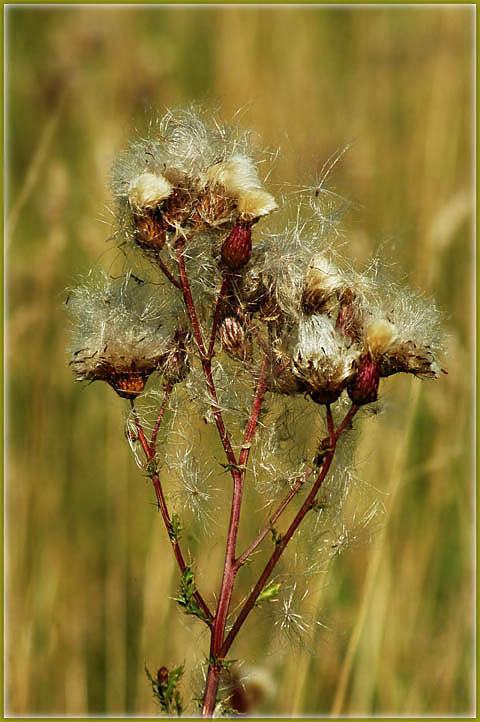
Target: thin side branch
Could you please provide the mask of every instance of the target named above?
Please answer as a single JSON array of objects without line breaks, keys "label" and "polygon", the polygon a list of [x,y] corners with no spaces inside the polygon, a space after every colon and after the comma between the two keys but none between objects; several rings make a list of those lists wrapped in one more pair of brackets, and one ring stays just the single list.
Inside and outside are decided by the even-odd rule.
[{"label": "thin side branch", "polygon": [[228,461],[231,466],[231,471],[234,481],[239,472],[236,471],[237,461],[228,436],[220,409],[212,374],[211,361],[207,354],[193,298],[187,276],[183,252],[185,241],[185,237],[181,237],[177,243],[177,255],[180,277],[187,311],[189,315],[197,345],[199,350],[208,390],[212,401],[212,409],[215,419],[217,427]]},{"label": "thin side branch", "polygon": [[157,262],[159,267],[170,282],[180,290],[182,290],[182,284],[177,278],[176,279],[161,258],[157,258]]},{"label": "thin side branch", "polygon": [[[186,566],[179,542],[175,533],[168,510],[161,483],[157,471],[151,476],[155,491],[159,508],[176,558],[180,570],[183,576]],[[213,620],[213,616],[208,606],[197,589],[193,595],[195,599],[209,623],[210,626]]]},{"label": "thin side branch", "polygon": [[236,563],[239,567],[243,565],[264,539],[269,533],[272,527],[282,514],[289,504],[299,491],[313,471],[313,466],[309,466],[297,479],[295,483],[271,517],[263,529],[251,544],[241,555],[236,561]]},{"label": "thin side branch", "polygon": [[314,503],[317,495],[327,475],[334,457],[337,442],[340,434],[350,425],[358,407],[352,406],[335,433],[332,427],[330,438],[331,449],[325,457],[314,485],[291,524],[272,554],[256,584],[241,610],[232,628],[226,638],[221,648],[218,657],[224,658],[245,620],[253,608],[258,597],[276,564],[297,528]]},{"label": "thin side branch", "polygon": [[155,452],[156,441],[159,429],[161,424],[167,407],[169,402],[173,387],[171,383],[164,386],[165,394],[164,400],[158,414],[150,442],[150,446],[154,454]]},{"label": "thin side branch", "polygon": [[[177,563],[182,574],[185,572],[186,565],[179,542],[172,524],[158,472],[154,471],[151,475],[151,479],[154,487],[158,506],[172,546]],[[131,405],[135,423],[140,442],[146,458],[147,466],[153,459],[156,451],[155,442],[162,419],[171,394],[171,384],[166,389],[165,398],[158,415],[157,420],[151,442],[149,443],[135,409],[133,400],[131,400]],[[213,618],[211,611],[198,590],[194,592],[194,597],[209,623],[211,625]]]},{"label": "thin side branch", "polygon": [[242,474],[244,478],[245,475],[245,468],[247,464],[251,446],[251,443],[257,427],[259,416],[263,402],[266,390],[266,376],[268,360],[268,354],[265,353],[261,366],[254,399],[252,404],[250,416],[247,425],[242,446],[239,457],[239,466],[243,469]]}]

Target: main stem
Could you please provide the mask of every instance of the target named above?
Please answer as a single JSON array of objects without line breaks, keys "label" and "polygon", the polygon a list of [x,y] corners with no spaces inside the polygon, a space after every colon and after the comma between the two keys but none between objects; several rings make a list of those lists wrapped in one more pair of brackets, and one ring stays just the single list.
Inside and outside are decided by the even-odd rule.
[{"label": "main stem", "polygon": [[[203,702],[202,717],[211,717],[215,710],[219,681],[224,659],[240,628],[253,607],[280,556],[303,519],[314,503],[318,492],[330,468],[334,455],[338,438],[354,416],[357,408],[353,405],[336,432],[330,408],[327,404],[327,419],[330,441],[330,450],[323,460],[321,468],[311,491],[285,534],[281,539],[247,600],[241,610],[229,634],[224,638],[227,618],[237,572],[245,561],[251,548],[236,560],[236,547],[246,470],[251,444],[257,425],[266,389],[266,376],[268,361],[268,350],[264,356],[239,458],[238,464],[229,439],[218,403],[211,364],[222,303],[230,282],[229,276],[225,277],[217,301],[208,350],[205,345],[187,275],[184,256],[186,237],[180,237],[176,244],[179,275],[185,303],[190,319],[198,348],[207,386],[218,431],[228,460],[233,481],[233,492],[224,566],[218,604],[212,624],[209,664]],[[278,511],[278,517],[293,497],[294,493],[288,495]],[[256,547],[266,534],[261,533],[252,546]]]},{"label": "main stem", "polygon": [[229,526],[222,582],[217,609],[212,630],[209,665],[203,704],[202,716],[211,718],[215,707],[219,681],[222,668],[222,660],[219,651],[223,643],[227,618],[237,572],[240,567],[235,557],[236,553],[236,546],[246,470],[250,447],[257,425],[266,389],[266,375],[268,359],[266,354],[262,362],[260,373],[249,417],[239,458],[240,473],[235,474],[231,513]]},{"label": "main stem", "polygon": [[209,666],[204,701],[203,716],[212,716],[215,705],[221,668],[218,658],[218,653],[223,641],[228,612],[238,567],[235,563],[236,542],[238,531],[245,473],[242,467],[248,460],[250,443],[255,431],[266,388],[267,355],[263,361],[249,420],[247,426],[238,464],[225,427],[220,409],[213,379],[211,363],[222,303],[230,282],[229,275],[224,279],[217,302],[213,321],[211,337],[208,349],[206,348],[187,274],[184,257],[185,237],[180,237],[176,245],[179,274],[186,307],[191,321],[194,334],[199,351],[208,391],[212,401],[212,410],[215,417],[217,428],[228,460],[233,481],[233,494],[223,574],[219,600],[212,627]]}]

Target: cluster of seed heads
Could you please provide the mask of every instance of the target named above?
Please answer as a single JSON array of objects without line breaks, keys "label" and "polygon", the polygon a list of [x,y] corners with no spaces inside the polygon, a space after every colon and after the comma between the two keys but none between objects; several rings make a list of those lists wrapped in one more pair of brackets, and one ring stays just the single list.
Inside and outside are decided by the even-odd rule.
[{"label": "cluster of seed heads", "polygon": [[[376,260],[360,273],[341,258],[331,239],[332,222],[321,208],[322,193],[295,194],[296,210],[293,214],[285,197],[267,192],[261,179],[268,154],[256,151],[252,134],[222,125],[191,109],[168,113],[153,124],[148,137],[135,139],[113,166],[111,178],[116,222],[114,237],[130,269],[116,278],[102,271],[91,272],[67,297],[72,320],[71,366],[77,381],[104,381],[131,404],[125,433],[139,465],[143,465],[142,449],[152,474],[165,462],[179,484],[168,492],[181,513],[210,528],[216,519],[221,491],[192,444],[196,418],[212,424],[221,412],[236,451],[240,448],[231,431],[244,431],[260,376],[266,393],[247,467],[263,509],[290,490],[295,493],[314,468],[320,469],[331,448],[333,419],[346,409],[375,408],[382,378],[405,372],[421,378],[437,378],[442,370],[437,359],[443,348],[440,315],[432,302],[392,281]],[[352,541],[364,535],[381,508],[376,498],[349,524],[342,515],[355,478],[347,434],[333,460],[331,471],[313,505],[308,521],[298,530],[296,551],[304,579],[323,570],[323,564]],[[274,628],[295,637],[315,627],[296,608],[296,560],[294,582],[276,596],[281,584],[273,584],[278,613]],[[326,405],[331,424],[328,438],[310,419],[314,405]],[[164,398],[169,401],[168,421],[159,430],[158,410]],[[167,681],[152,681],[157,692],[169,688]],[[282,539],[273,525],[270,532],[276,546]],[[152,437],[151,445],[140,440],[146,430]],[[210,430],[201,424],[203,445]],[[178,539],[169,520],[170,539]],[[282,206],[288,220],[281,224]],[[307,595],[299,592],[300,606]],[[229,472],[233,464],[221,464]]]},{"label": "cluster of seed heads", "polygon": [[[270,354],[268,391],[281,394],[308,394],[315,403],[332,404],[345,391],[357,406],[376,401],[380,379],[400,371],[428,378],[441,372],[436,359],[442,344],[436,307],[389,282],[388,290],[373,278],[335,265],[329,257],[329,238],[299,239],[299,225],[269,240],[264,229],[258,248],[252,248],[252,230],[258,221],[278,208],[274,197],[263,188],[249,134],[209,124],[192,111],[182,111],[162,117],[148,139],[135,140],[113,167],[111,183],[115,198],[121,243],[139,247],[152,262],[172,260],[175,243],[183,238],[186,258],[191,258],[197,289],[206,288],[207,303],[202,307],[206,319],[212,311],[208,297],[228,272],[233,280],[222,307],[219,328],[220,348],[254,374],[256,349],[268,347]],[[161,287],[157,294],[130,275],[115,281],[104,274],[91,279],[71,293],[70,307],[75,317],[72,364],[77,380],[106,380],[121,396],[132,398],[143,392],[148,377],[157,372],[168,383],[179,383],[189,374],[192,334],[186,316],[178,312],[179,299],[173,300],[172,289],[181,297],[181,290]],[[275,263],[275,255],[282,255],[285,263]]]}]

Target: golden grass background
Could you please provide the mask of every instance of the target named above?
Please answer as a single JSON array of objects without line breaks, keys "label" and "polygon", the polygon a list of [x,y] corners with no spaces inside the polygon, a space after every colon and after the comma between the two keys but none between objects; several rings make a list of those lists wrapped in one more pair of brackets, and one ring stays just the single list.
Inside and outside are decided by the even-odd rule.
[{"label": "golden grass background", "polygon": [[[282,147],[274,179],[308,184],[331,154],[353,139],[353,146],[332,174],[331,185],[356,204],[345,220],[349,254],[359,266],[386,238],[389,260],[395,259],[411,284],[434,296],[445,315],[449,375],[432,384],[397,377],[384,384],[388,410],[372,424],[365,424],[361,439],[362,476],[380,490],[388,510],[387,523],[373,544],[346,551],[308,600],[329,630],[319,630],[311,645],[267,655],[268,631],[247,625],[232,654],[269,670],[277,691],[257,712],[266,714],[469,715],[473,704],[473,605],[472,320],[473,306],[472,207],[472,81],[474,10],[465,7],[379,8],[247,7],[63,7],[7,9],[7,315],[7,454],[6,541],[7,640],[6,663],[8,712],[17,715],[157,714],[143,666],[175,665],[199,655],[198,628],[180,615],[171,600],[179,580],[150,489],[135,465],[123,436],[123,403],[107,387],[75,387],[66,364],[65,288],[97,261],[109,263],[109,197],[106,180],[111,161],[152,111],[199,101],[219,104],[226,119],[243,107],[242,124],[259,131],[267,147]],[[210,568],[212,589],[217,588],[219,570]]]}]

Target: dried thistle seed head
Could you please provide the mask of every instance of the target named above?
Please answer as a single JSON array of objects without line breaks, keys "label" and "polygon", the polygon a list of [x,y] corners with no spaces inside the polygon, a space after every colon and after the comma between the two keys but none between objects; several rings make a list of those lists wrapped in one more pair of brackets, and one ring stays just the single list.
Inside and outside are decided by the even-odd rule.
[{"label": "dried thistle seed head", "polygon": [[309,266],[306,277],[301,301],[304,312],[309,314],[313,314],[323,312],[333,305],[337,305],[337,299],[335,295],[338,292],[345,286],[345,280],[338,269],[326,259],[323,255],[317,254],[312,259]]},{"label": "dried thistle seed head", "polygon": [[141,215],[134,214],[134,237],[139,246],[147,250],[160,251],[164,246],[166,239],[166,234],[161,215],[158,209],[144,211]]},{"label": "dried thistle seed head", "polygon": [[164,204],[162,210],[162,221],[167,229],[173,231],[185,225],[194,212],[197,199],[197,191],[185,184],[181,184],[176,187]]},{"label": "dried thistle seed head", "polygon": [[285,352],[276,352],[270,362],[267,378],[267,390],[275,393],[289,396],[295,394],[305,392],[306,388],[299,377],[296,373],[292,359]]},{"label": "dried thistle seed head", "polygon": [[234,316],[228,316],[223,321],[220,328],[220,336],[224,350],[231,356],[239,360],[244,361],[251,356],[252,348],[244,325]]},{"label": "dried thistle seed head", "polygon": [[379,359],[380,376],[386,377],[399,372],[411,373],[416,376],[427,378],[437,378],[440,374],[442,370],[439,366],[432,351],[428,346],[418,347],[412,342],[406,342],[392,345],[388,352]]},{"label": "dried thistle seed head", "polygon": [[209,187],[199,192],[191,220],[191,224],[197,229],[210,228],[217,228],[234,223],[238,214],[235,200],[226,196],[222,193],[217,193]]},{"label": "dried thistle seed head", "polygon": [[143,392],[148,378],[155,369],[146,368],[141,371],[137,371],[129,367],[124,373],[104,362],[101,370],[97,368],[96,375],[92,380],[104,380],[115,390],[117,394],[123,398],[133,399]]},{"label": "dried thistle seed head", "polygon": [[371,318],[364,323],[364,334],[365,344],[379,364],[380,376],[387,376],[400,372],[411,373],[417,376],[428,378],[437,378],[441,371],[437,358],[442,349],[442,334],[440,324],[440,316],[435,306],[408,289],[401,288],[395,284],[390,284],[388,293],[381,307],[371,308]]},{"label": "dried thistle seed head", "polygon": [[294,371],[315,402],[320,403],[332,403],[336,400],[355,374],[355,363],[359,355],[359,349],[354,345],[347,346],[343,335],[337,332],[328,316],[315,315],[304,319],[299,324],[297,340],[293,353]]},{"label": "dried thistle seed head", "polygon": [[263,190],[256,167],[251,158],[238,154],[217,163],[207,170],[206,175],[207,183],[215,189],[220,186],[227,195],[237,200],[241,220],[252,221],[270,213],[278,207],[273,196]]},{"label": "dried thistle seed head", "polygon": [[340,306],[336,321],[336,329],[341,331],[345,336],[353,342],[358,342],[361,340],[362,324],[362,309],[359,302],[351,288],[345,288],[340,294],[339,300]]},{"label": "dried thistle seed head", "polygon": [[170,196],[173,191],[173,186],[162,174],[145,171],[135,176],[130,182],[129,187],[128,197],[130,205],[135,212],[141,212],[147,209],[153,209],[159,206],[164,200]]},{"label": "dried thistle seed head", "polygon": [[128,151],[119,158],[112,172],[112,186],[115,196],[135,213],[162,206],[165,229],[173,232],[184,225],[199,230],[233,226],[237,220],[253,221],[277,208],[273,197],[264,191],[252,155],[250,133],[223,126],[206,114],[187,109],[169,112],[153,126],[150,137],[133,141]]},{"label": "dried thistle seed head", "polygon": [[90,276],[87,282],[72,291],[68,308],[72,317],[72,356],[71,364],[77,381],[88,381],[103,380],[110,384],[120,396],[133,398],[143,391],[146,381],[162,362],[171,339],[169,332],[163,327],[160,316],[162,312],[161,303],[155,298],[147,285],[140,285],[130,276],[115,280],[102,273]]}]

